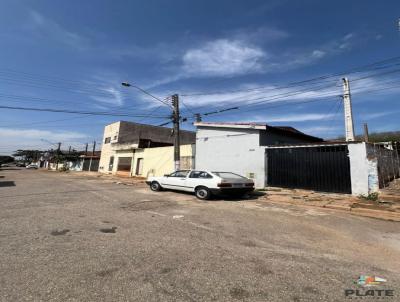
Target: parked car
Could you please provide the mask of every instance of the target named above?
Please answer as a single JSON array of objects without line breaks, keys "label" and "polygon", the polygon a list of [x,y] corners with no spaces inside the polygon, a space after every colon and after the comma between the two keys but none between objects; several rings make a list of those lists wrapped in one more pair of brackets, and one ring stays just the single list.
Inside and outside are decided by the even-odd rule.
[{"label": "parked car", "polygon": [[16,162],[16,167],[26,167],[25,163],[19,162],[17,164]]},{"label": "parked car", "polygon": [[27,164],[26,169],[38,169],[38,165],[33,163],[32,163],[28,165]]},{"label": "parked car", "polygon": [[149,177],[146,182],[150,187],[151,190],[155,191],[159,191],[163,189],[170,189],[190,192],[194,192],[197,198],[202,199],[209,199],[212,195],[227,194],[244,195],[254,190],[254,184],[253,180],[247,178],[237,174],[229,172],[216,172],[193,170],[181,170],[159,177]]}]

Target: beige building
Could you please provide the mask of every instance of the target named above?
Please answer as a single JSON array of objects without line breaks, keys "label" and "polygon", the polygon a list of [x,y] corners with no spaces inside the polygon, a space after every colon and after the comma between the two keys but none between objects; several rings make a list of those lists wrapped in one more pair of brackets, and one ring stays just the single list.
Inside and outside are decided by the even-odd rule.
[{"label": "beige building", "polygon": [[[117,174],[123,176],[135,176],[146,177],[150,175],[161,175],[172,172],[174,168],[173,153],[173,138],[170,128],[120,121],[115,123],[105,126],[101,156],[99,166],[99,172],[113,174]],[[195,133],[188,131],[181,131],[181,168],[192,168],[194,164],[194,151]]]}]

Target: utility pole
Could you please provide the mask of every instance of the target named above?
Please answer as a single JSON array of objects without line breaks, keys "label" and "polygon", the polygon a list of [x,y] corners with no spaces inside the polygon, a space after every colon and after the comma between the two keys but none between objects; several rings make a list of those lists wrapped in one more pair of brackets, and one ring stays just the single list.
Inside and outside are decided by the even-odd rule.
[{"label": "utility pole", "polygon": [[87,155],[88,147],[88,143],[86,143],[85,148],[85,155]]},{"label": "utility pole", "polygon": [[180,121],[179,104],[179,98],[178,94],[174,94],[173,96],[172,94],[173,116],[172,114],[173,122],[174,146],[174,165],[175,171],[180,169],[180,129],[179,125]]},{"label": "utility pole", "polygon": [[196,122],[201,122],[202,120],[201,115],[198,113],[197,113],[194,115],[195,117]]},{"label": "utility pole", "polygon": [[369,136],[368,127],[367,123],[364,123],[363,128],[364,126],[364,140],[365,142],[369,142]]},{"label": "utility pole", "polygon": [[69,146],[68,154],[72,153],[71,152],[71,146]]},{"label": "utility pole", "polygon": [[343,78],[343,88],[344,92],[343,96],[344,104],[345,129],[345,133],[346,141],[354,141],[355,139],[353,121],[351,98],[349,81],[347,78]]},{"label": "utility pole", "polygon": [[58,145],[56,156],[56,171],[58,170],[59,158],[59,156],[61,148],[61,142],[59,142]]},{"label": "utility pole", "polygon": [[89,162],[89,172],[91,171],[92,159],[95,153],[96,141],[93,141],[93,144],[92,155]]}]

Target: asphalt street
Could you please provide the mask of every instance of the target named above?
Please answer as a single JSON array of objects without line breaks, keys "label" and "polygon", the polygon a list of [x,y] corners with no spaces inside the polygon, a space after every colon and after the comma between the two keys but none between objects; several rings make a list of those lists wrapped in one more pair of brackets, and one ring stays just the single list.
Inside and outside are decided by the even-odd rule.
[{"label": "asphalt street", "polygon": [[[103,178],[84,176],[78,174],[30,170],[8,167],[0,171],[0,301],[347,301],[344,290],[353,289],[365,290],[355,283],[360,275],[378,276],[387,279],[387,283],[369,288],[393,290],[394,297],[387,297],[385,301],[400,301],[400,223],[354,216],[339,212],[292,206],[271,204],[256,197],[246,200],[232,200],[216,199],[204,202],[189,194],[172,192],[151,192],[147,187],[122,185]],[[362,301],[374,301],[374,297],[367,297]]]}]

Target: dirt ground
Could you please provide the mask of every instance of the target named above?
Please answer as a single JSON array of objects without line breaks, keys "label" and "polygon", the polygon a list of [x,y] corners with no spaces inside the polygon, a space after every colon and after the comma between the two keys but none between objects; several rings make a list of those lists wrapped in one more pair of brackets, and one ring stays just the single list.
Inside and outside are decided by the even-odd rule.
[{"label": "dirt ground", "polygon": [[337,211],[269,202],[261,194],[245,200],[216,199],[205,202],[199,201],[191,194],[171,192],[152,192],[142,184],[122,185],[113,179],[73,173],[63,173],[10,168],[0,171],[0,301],[346,301],[345,289],[363,289],[354,283],[363,274],[384,277],[388,282],[373,288],[393,290],[395,296],[388,301],[398,301],[400,292],[400,223],[355,216]]}]

